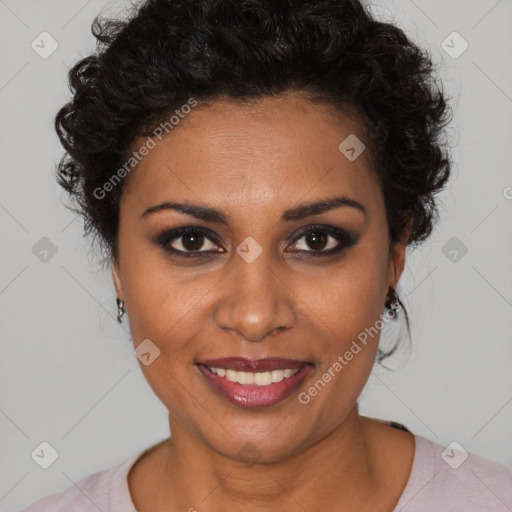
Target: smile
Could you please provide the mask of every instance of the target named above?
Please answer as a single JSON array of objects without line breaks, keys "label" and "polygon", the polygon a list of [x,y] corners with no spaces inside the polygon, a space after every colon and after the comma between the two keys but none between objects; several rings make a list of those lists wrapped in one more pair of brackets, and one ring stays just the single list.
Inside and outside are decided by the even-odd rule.
[{"label": "smile", "polygon": [[307,375],[314,367],[310,362],[278,358],[269,358],[257,360],[251,360],[243,358],[226,358],[201,362],[197,365],[199,370],[209,387],[217,394],[233,404],[243,407],[264,407],[276,404],[284,400],[297,391]]}]

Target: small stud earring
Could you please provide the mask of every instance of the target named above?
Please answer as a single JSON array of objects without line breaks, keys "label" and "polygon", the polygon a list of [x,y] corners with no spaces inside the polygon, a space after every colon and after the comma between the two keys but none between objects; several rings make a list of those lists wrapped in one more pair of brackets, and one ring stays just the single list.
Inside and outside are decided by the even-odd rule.
[{"label": "small stud earring", "polygon": [[399,310],[402,305],[397,293],[396,292],[391,286],[390,288],[393,294],[393,296],[391,300],[386,301],[385,306],[387,308],[392,312],[391,317],[391,318],[396,319],[397,315],[397,311]]},{"label": "small stud earring", "polygon": [[119,323],[122,323],[122,317],[123,317],[125,313],[124,304],[122,300],[118,298],[116,298],[117,305],[118,311],[117,315],[117,319]]}]

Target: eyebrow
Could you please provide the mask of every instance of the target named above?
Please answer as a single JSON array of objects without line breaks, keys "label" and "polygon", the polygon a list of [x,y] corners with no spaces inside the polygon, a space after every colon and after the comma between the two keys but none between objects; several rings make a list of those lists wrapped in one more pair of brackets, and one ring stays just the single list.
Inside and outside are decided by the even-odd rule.
[{"label": "eyebrow", "polygon": [[[281,221],[294,221],[325,212],[339,207],[346,206],[360,210],[366,217],[366,210],[362,204],[354,200],[344,196],[338,196],[300,205],[286,210],[283,213]],[[198,219],[229,226],[229,216],[216,209],[195,204],[188,202],[180,202],[168,201],[163,203],[149,207],[142,213],[141,218],[145,218],[151,214],[162,211],[169,210],[175,210],[192,216]]]}]

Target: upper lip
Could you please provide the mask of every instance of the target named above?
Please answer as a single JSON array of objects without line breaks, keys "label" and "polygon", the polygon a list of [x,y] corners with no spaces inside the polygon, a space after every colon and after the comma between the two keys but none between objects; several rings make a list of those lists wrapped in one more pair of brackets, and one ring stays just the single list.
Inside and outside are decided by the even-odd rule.
[{"label": "upper lip", "polygon": [[206,366],[248,372],[263,372],[275,370],[294,369],[302,368],[304,365],[309,364],[308,361],[303,361],[277,357],[273,357],[257,359],[252,359],[241,357],[228,357],[223,358],[203,360],[198,363]]}]

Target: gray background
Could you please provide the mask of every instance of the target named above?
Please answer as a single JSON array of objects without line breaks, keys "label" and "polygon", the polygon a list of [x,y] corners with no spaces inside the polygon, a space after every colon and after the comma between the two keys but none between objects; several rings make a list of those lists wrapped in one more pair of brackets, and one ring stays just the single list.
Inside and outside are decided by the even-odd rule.
[{"label": "gray background", "polygon": [[[81,221],[61,205],[61,193],[53,178],[54,166],[62,152],[53,128],[53,116],[68,97],[67,69],[94,47],[89,24],[102,8],[109,14],[122,13],[128,3],[99,0],[48,1],[0,0],[1,75],[0,79],[1,161],[0,215],[2,243],[0,266],[1,349],[0,373],[0,508],[14,511],[44,495],[66,489],[87,474],[116,465],[168,434],[167,413],[145,381],[133,353],[128,331],[115,322],[115,297],[109,271],[100,270],[81,238]],[[455,440],[470,452],[512,466],[512,342],[512,121],[512,2],[508,0],[378,1],[371,4],[381,19],[396,20],[409,35],[428,49],[437,62],[448,93],[455,97],[455,117],[450,131],[455,167],[449,188],[441,197],[441,220],[429,242],[409,255],[399,291],[411,315],[413,343],[410,351],[404,349],[387,363],[395,370],[375,369],[360,401],[362,414],[399,421],[417,433],[445,446]],[[57,450],[59,457],[47,470],[37,466],[30,454],[44,440]],[[60,45],[54,53],[44,60],[30,46],[46,30]],[[455,30],[469,43],[469,48],[455,59],[447,54],[441,44]],[[46,236],[58,249],[43,262],[32,252],[35,245]],[[462,42],[452,37],[447,43],[459,52]],[[469,249],[464,256],[460,250],[463,243]],[[390,340],[394,333],[387,331],[382,334]]]}]

